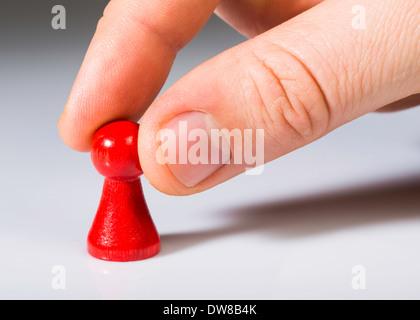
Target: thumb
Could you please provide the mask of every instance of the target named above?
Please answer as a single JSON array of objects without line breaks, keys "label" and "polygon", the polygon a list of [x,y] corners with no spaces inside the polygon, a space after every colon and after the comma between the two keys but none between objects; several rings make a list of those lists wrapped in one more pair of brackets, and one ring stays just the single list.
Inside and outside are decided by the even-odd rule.
[{"label": "thumb", "polygon": [[[189,73],[152,104],[142,119],[139,135],[140,160],[146,177],[156,188],[168,194],[186,195],[206,190],[243,172],[249,168],[270,161],[320,138],[332,130],[360,116],[420,91],[420,36],[418,29],[420,14],[420,6],[416,0],[383,1],[379,0],[327,0],[301,15],[208,61]],[[356,7],[363,15],[355,18],[366,18],[366,28],[356,28],[354,23]]]}]

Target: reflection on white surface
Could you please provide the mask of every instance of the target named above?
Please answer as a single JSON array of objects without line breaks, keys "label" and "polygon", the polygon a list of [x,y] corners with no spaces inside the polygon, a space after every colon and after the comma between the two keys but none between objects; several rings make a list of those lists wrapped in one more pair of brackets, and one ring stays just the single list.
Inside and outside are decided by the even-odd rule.
[{"label": "reflection on white surface", "polygon": [[142,280],[145,276],[141,271],[141,269],[135,267],[134,263],[114,263],[101,261],[89,256],[86,260],[93,279],[101,299],[116,300],[124,299],[130,292],[132,285],[135,284],[139,287],[141,287]]}]

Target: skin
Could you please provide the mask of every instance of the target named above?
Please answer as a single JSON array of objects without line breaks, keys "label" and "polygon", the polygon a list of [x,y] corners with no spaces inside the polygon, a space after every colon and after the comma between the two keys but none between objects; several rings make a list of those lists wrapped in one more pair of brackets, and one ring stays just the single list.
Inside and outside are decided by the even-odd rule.
[{"label": "skin", "polygon": [[[219,184],[243,172],[245,168],[240,165],[226,165],[206,179],[193,187],[187,187],[178,180],[167,166],[156,162],[156,133],[172,118],[187,111],[199,110],[208,114],[224,129],[265,129],[265,162],[270,161],[316,140],[342,125],[368,113],[379,110],[390,111],[420,105],[420,4],[418,0],[173,0],[112,0],[105,10],[58,124],[60,135],[67,145],[78,151],[89,151],[91,139],[97,129],[109,122],[123,119],[137,121],[142,117],[139,135],[140,161],[146,177],[153,186],[163,192],[174,195],[187,195],[203,191]],[[213,58],[191,71],[155,100],[166,79],[177,53],[199,32],[214,11],[242,34],[248,36],[249,40]],[[351,24],[356,14],[351,11],[356,5],[366,9],[366,30],[355,30]]]}]

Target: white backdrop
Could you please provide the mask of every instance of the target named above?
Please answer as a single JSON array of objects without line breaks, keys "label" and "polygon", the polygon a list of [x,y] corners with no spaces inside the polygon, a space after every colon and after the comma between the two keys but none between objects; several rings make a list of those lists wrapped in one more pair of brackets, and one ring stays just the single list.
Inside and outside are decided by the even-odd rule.
[{"label": "white backdrop", "polygon": [[[155,190],[143,179],[146,199],[162,237],[162,253],[151,260],[131,263],[111,263],[93,259],[86,253],[86,237],[97,208],[102,186],[102,179],[93,168],[88,154],[80,154],[68,149],[59,139],[56,124],[94,29],[95,21],[102,10],[96,9],[89,19],[89,12],[73,10],[74,17],[68,21],[68,29],[59,35],[42,24],[37,30],[30,25],[14,30],[14,36],[3,32],[2,36],[9,41],[0,58],[0,133],[2,144],[0,152],[0,298],[75,299],[257,299],[330,298],[334,299],[385,298],[420,298],[420,109],[413,109],[396,114],[371,114],[341,128],[321,140],[265,166],[264,173],[258,176],[241,176],[210,191],[194,196],[181,198],[164,195]],[[179,56],[165,88],[200,62],[244,39],[218,20],[213,18],[203,31]],[[56,267],[66,282],[57,287]],[[18,40],[31,29],[34,39]],[[364,275],[366,286],[364,290],[355,290],[362,283]]]}]

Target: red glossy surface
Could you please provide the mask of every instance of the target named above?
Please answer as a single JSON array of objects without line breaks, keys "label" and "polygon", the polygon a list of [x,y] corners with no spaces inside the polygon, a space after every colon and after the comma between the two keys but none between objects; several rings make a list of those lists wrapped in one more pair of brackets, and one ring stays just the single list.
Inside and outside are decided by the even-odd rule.
[{"label": "red glossy surface", "polygon": [[133,180],[142,174],[142,170],[139,161],[137,148],[139,124],[128,121],[118,121],[107,125],[98,130],[93,137],[91,149],[91,157],[94,165],[99,173],[106,177],[121,180]]},{"label": "red glossy surface", "polygon": [[141,186],[139,179],[128,182],[122,182],[110,179],[106,179],[100,204],[93,224],[88,236],[88,252],[93,256],[99,259],[113,261],[132,261],[146,259],[155,255],[160,251],[160,239],[145,202]]},{"label": "red glossy surface", "polygon": [[140,180],[138,176],[142,174],[137,151],[137,144],[138,124],[127,121],[119,121],[108,125],[98,130],[93,139],[91,155],[93,163],[99,172],[106,177],[99,207],[88,236],[88,251],[92,256],[102,260],[117,261],[132,261],[146,259],[156,255],[160,250],[160,238],[149,212],[143,193]]}]

